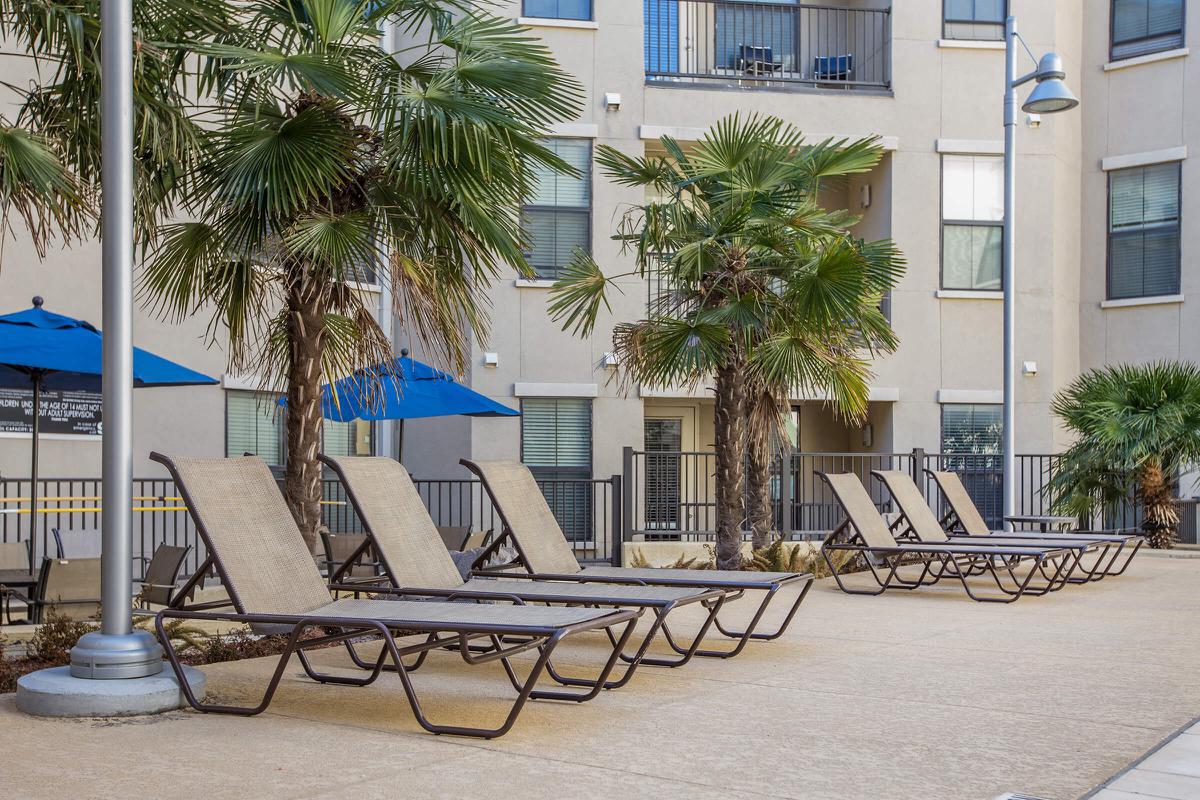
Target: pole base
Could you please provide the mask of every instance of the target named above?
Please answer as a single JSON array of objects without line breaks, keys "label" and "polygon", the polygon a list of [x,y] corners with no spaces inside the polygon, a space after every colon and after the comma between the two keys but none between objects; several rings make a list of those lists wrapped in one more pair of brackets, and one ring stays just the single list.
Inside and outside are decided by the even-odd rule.
[{"label": "pole base", "polygon": [[[180,709],[188,705],[174,673],[167,671],[153,676],[127,680],[95,680],[72,677],[67,667],[56,667],[32,672],[17,679],[16,708],[27,714],[50,717],[107,717],[155,714]],[[203,672],[193,667],[184,666],[185,677],[196,697],[203,698],[205,690],[205,677]]]},{"label": "pole base", "polygon": [[146,677],[158,674],[163,670],[163,651],[155,637],[147,631],[135,630],[127,634],[105,634],[101,632],[91,632],[81,637],[71,651],[70,675],[75,678],[90,679],[129,679]]}]

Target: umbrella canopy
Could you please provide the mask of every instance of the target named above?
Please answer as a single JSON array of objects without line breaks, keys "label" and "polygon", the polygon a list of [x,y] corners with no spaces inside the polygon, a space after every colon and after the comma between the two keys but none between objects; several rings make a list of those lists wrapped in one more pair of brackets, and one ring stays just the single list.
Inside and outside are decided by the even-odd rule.
[{"label": "umbrella canopy", "polygon": [[[0,316],[0,386],[12,388],[32,387],[32,378],[41,373],[43,389],[99,391],[101,385],[102,333],[88,322],[49,312],[42,308],[42,299],[35,296],[33,307],[19,312]],[[134,387],[217,384],[217,380],[135,347],[133,359]]]},{"label": "umbrella canopy", "polygon": [[489,417],[518,416],[519,412],[493,400],[467,387],[448,374],[403,354],[389,365],[384,364],[354,374],[322,387],[322,413],[325,418],[336,421],[365,420],[402,420],[460,415]]},{"label": "umbrella canopy", "polygon": [[[102,333],[88,322],[45,311],[41,297],[34,297],[31,309],[0,316],[0,388],[30,388],[33,393],[33,427],[31,462],[31,534],[34,529],[37,510],[38,452],[42,391],[100,391],[102,367]],[[217,380],[135,347],[133,355],[134,388],[216,384]]]}]

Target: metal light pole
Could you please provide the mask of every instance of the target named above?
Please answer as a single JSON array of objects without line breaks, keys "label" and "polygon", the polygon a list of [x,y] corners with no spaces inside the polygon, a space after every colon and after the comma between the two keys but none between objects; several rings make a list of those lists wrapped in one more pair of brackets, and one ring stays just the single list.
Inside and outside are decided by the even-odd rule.
[{"label": "metal light pole", "polygon": [[1002,260],[1002,277],[1004,312],[1003,384],[1004,396],[1002,448],[1003,466],[1003,512],[1006,530],[1013,527],[1007,518],[1017,513],[1016,478],[1016,321],[1015,214],[1017,103],[1017,87],[1034,80],[1038,84],[1020,109],[1030,114],[1046,114],[1069,110],[1078,105],[1078,101],[1062,81],[1065,77],[1061,57],[1054,53],[1048,53],[1041,58],[1035,71],[1019,76],[1017,69],[1017,42],[1030,51],[1019,36],[1015,17],[1009,16],[1006,21],[1006,55],[1004,109],[1004,210]]},{"label": "metal light pole", "polygon": [[134,132],[132,0],[101,0],[102,245],[103,345],[102,538],[102,630],[83,636],[71,652],[70,675],[81,678],[139,678],[162,672],[162,651],[153,634],[131,629],[132,439],[133,361],[132,357]]}]

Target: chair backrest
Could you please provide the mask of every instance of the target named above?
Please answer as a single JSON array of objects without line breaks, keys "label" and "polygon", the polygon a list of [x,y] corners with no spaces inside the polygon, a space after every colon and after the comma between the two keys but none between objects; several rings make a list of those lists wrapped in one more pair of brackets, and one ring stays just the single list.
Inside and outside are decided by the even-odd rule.
[{"label": "chair backrest", "polygon": [[914,534],[922,543],[944,543],[951,540],[926,502],[923,494],[907,473],[899,471],[873,471],[872,474],[882,481],[888,489],[896,505],[904,516]]},{"label": "chair backrest", "polygon": [[964,531],[970,535],[987,535],[991,532],[990,527],[981,515],[957,473],[946,471],[926,470],[934,479],[954,514],[958,519]]},{"label": "chair backrest", "polygon": [[476,531],[469,534],[464,541],[462,547],[462,551],[471,551],[486,546],[489,542],[493,533],[490,529],[486,531]]},{"label": "chair backrest", "polygon": [[241,613],[302,614],[330,603],[332,598],[268,466],[258,457],[221,459],[173,458],[152,452],[151,458],[167,466],[171,473],[236,609]]},{"label": "chair backrest", "polygon": [[40,607],[36,618],[43,620],[46,608],[53,608],[60,614],[72,620],[86,620],[96,616],[100,610],[101,588],[101,558],[54,559],[46,558],[43,562],[37,586],[36,599]]},{"label": "chair backrest", "polygon": [[321,456],[322,460],[337,474],[357,515],[372,538],[376,552],[389,577],[397,587],[447,589],[461,587],[463,580],[405,467],[398,461],[383,457],[339,457]]},{"label": "chair backrest", "polygon": [[868,493],[855,473],[836,474],[818,473],[828,484],[846,513],[849,523],[860,535],[866,544],[872,548],[895,548],[897,543]]},{"label": "chair backrest", "polygon": [[32,540],[0,543],[0,569],[11,570],[21,569],[32,572],[31,552],[32,548]]},{"label": "chair backrest", "polygon": [[[326,565],[330,572],[330,576],[359,550],[362,545],[368,538],[366,534],[352,533],[334,534],[322,529],[321,537],[326,557]],[[376,574],[375,567],[371,564],[360,563],[350,568],[346,575],[352,577],[369,577]],[[372,561],[372,556],[369,550],[360,560]]]},{"label": "chair backrest", "polygon": [[439,535],[448,551],[462,551],[466,549],[465,544],[470,534],[470,526],[436,526]]},{"label": "chair backrest", "polygon": [[485,461],[473,462],[463,458],[460,463],[479,476],[526,566],[534,573],[571,574],[581,571],[581,567],[533,475],[523,463],[512,461]]},{"label": "chair backrest", "polygon": [[140,594],[140,599],[145,602],[169,606],[184,561],[190,550],[189,546],[182,547],[164,544],[157,547],[146,567],[144,586]]},{"label": "chair backrest", "polygon": [[59,558],[89,558],[100,557],[102,553],[102,534],[99,529],[84,527],[74,527],[70,528],[54,528],[53,532]]}]

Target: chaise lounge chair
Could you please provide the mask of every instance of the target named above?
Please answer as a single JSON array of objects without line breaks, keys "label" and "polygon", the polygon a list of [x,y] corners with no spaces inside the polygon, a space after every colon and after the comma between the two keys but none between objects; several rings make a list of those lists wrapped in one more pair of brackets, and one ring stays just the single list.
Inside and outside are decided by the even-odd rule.
[{"label": "chaise lounge chair", "polygon": [[[926,473],[934,480],[950,509],[939,523],[948,534],[964,538],[982,538],[1000,534],[1007,539],[1036,539],[1052,542],[1077,540],[1081,537],[1092,541],[1119,544],[1112,552],[1110,560],[1099,571],[1099,577],[1122,575],[1146,540],[1139,534],[1093,531],[1080,531],[1060,533],[1006,532],[994,535],[978,510],[957,473],[927,469]],[[1122,551],[1127,551],[1126,557],[1117,564]]]},{"label": "chaise lounge chair", "polygon": [[[725,627],[717,616],[712,623],[725,636],[737,641],[734,647],[725,650],[697,649],[695,655],[725,658],[737,655],[750,640],[774,640],[784,633],[811,587],[813,575],[805,573],[639,568],[608,566],[581,566],[575,556],[533,475],[523,463],[510,461],[472,461],[463,459],[459,462],[480,478],[496,509],[502,524],[502,531],[476,561],[477,566],[484,565],[501,547],[508,545],[518,552],[517,563],[537,579],[696,588],[729,592],[726,604],[750,591],[761,591],[766,594],[743,631]],[[800,584],[799,594],[774,632],[765,633],[756,630],[771,601],[782,587]],[[529,577],[507,571],[478,568],[476,574],[500,577]],[[678,654],[685,654],[688,649],[679,645],[664,625],[664,638]]]},{"label": "chaise lounge chair", "polygon": [[[374,547],[388,587],[402,588],[411,594],[442,596],[449,594],[465,599],[494,596],[498,592],[518,597],[523,601],[573,606],[609,606],[650,610],[655,619],[631,655],[621,654],[627,666],[621,678],[607,682],[606,688],[616,688],[628,683],[639,663],[676,668],[690,661],[725,600],[725,591],[693,588],[529,580],[500,580],[474,577],[464,583],[408,473],[400,462],[386,457],[319,457],[336,473],[369,539],[360,549]],[[701,602],[708,610],[706,620],[684,654],[674,658],[647,657],[647,649],[674,608]],[[341,576],[335,572],[329,582],[337,589],[363,586],[359,580],[340,585]],[[575,679],[562,676],[548,663],[547,673],[564,685],[575,685]],[[352,564],[357,557],[355,553],[346,560]]]},{"label": "chaise lounge chair", "polygon": [[[978,546],[1011,547],[1033,546],[1070,549],[1079,555],[1079,567],[1069,580],[1073,584],[1099,580],[1105,576],[1104,567],[1112,564],[1125,545],[1125,538],[1119,537],[1110,541],[1096,540],[1089,536],[1055,537],[1048,534],[1011,537],[999,534],[980,537],[953,537],[944,530],[925,500],[924,495],[906,472],[875,470],[871,474],[886,486],[901,516],[889,527],[899,541],[913,540],[924,543],[948,543],[956,540]],[[1088,554],[1094,556],[1089,567],[1084,564],[1083,557]]]},{"label": "chaise lounge chair", "polygon": [[[481,604],[400,600],[333,599],[266,464],[258,458],[214,459],[172,458],[153,452],[151,458],[167,466],[233,603],[233,611],[161,610],[156,617],[156,630],[189,705],[200,711],[246,715],[258,714],[267,708],[294,653],[309,677],[317,682],[361,686],[375,682],[387,663],[398,674],[408,702],[419,725],[429,732],[488,738],[504,735],[512,726],[528,698],[585,701],[600,693],[641,613],[635,610],[530,607],[511,595],[496,594],[495,599],[516,603]],[[171,618],[246,622],[256,633],[285,634],[289,638],[259,705],[250,707],[203,703],[194,695],[164,626]],[[425,717],[410,674],[435,648],[454,647],[468,665],[500,661],[518,696],[501,724],[492,728],[437,724]],[[589,631],[606,631],[623,626],[600,673],[587,691],[541,690],[534,688],[557,645],[565,638]],[[351,677],[317,672],[305,654],[307,650],[377,636],[383,646],[368,675]],[[509,658],[528,651],[537,653],[526,679],[520,681]],[[424,637],[416,644],[402,644],[396,640],[413,635]],[[417,663],[409,667],[403,658],[415,654]],[[302,639],[306,631],[320,631],[315,638]],[[481,652],[478,643],[492,645]]]},{"label": "chaise lounge chair", "polygon": [[[979,546],[952,541],[942,544],[898,542],[857,476],[853,473],[833,474],[818,472],[819,476],[827,483],[846,514],[846,520],[829,534],[822,544],[821,551],[840,589],[849,594],[879,595],[890,589],[911,590],[938,583],[944,578],[957,579],[971,599],[980,602],[1012,602],[1026,595],[1042,595],[1063,587],[1077,563],[1079,555],[1068,549],[1027,546],[1015,547]],[[848,586],[830,553],[846,552],[862,556],[877,588],[856,588]],[[984,593],[970,583],[967,578],[984,574],[993,580],[1000,594]],[[916,578],[905,578],[898,573],[903,566],[921,570]]]}]

